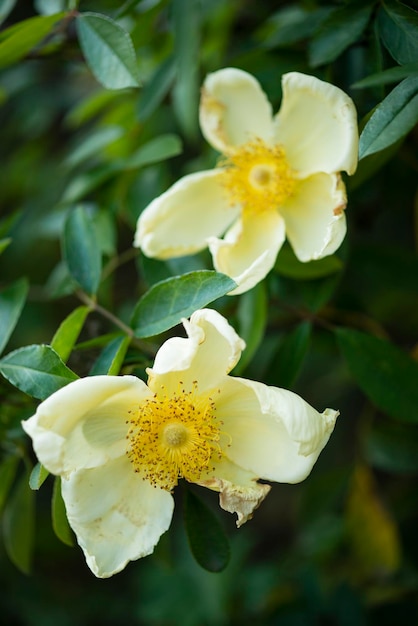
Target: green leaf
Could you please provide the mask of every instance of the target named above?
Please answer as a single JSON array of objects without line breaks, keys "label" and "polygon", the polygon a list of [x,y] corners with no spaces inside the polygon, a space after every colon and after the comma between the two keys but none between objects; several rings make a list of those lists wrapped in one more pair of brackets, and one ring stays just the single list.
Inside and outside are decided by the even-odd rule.
[{"label": "green leaf", "polygon": [[114,162],[101,165],[88,171],[80,173],[79,175],[71,179],[68,185],[64,190],[61,201],[64,204],[72,204],[81,200],[87,195],[104,183],[121,170],[121,166],[118,162]]},{"label": "green leaf", "polygon": [[105,126],[105,127],[97,129],[93,132],[81,143],[78,142],[75,148],[70,153],[64,163],[69,167],[75,167],[87,159],[97,155],[105,148],[121,138],[125,132],[123,128],[119,126]]},{"label": "green leaf", "polygon": [[24,57],[50,33],[55,23],[62,19],[66,15],[65,11],[51,16],[38,16],[30,18],[13,25],[1,33],[0,50],[0,68],[8,66],[18,61]]},{"label": "green leaf", "polygon": [[122,169],[133,169],[142,167],[165,160],[166,159],[180,154],[182,150],[182,144],[180,138],[174,134],[165,134],[157,137],[140,147],[134,154],[127,158]]},{"label": "green leaf", "polygon": [[61,491],[61,477],[55,477],[53,491],[51,506],[52,522],[53,529],[57,537],[65,544],[69,546],[74,546],[74,541],[73,534],[68,522],[65,506]]},{"label": "green leaf", "polygon": [[25,302],[28,290],[28,284],[26,279],[19,279],[11,285],[4,289],[0,294],[0,353],[2,352],[8,341],[14,329],[19,318]]},{"label": "green leaf", "polygon": [[355,89],[359,89],[377,86],[398,82],[412,75],[416,75],[418,72],[418,61],[404,65],[391,68],[371,75],[351,85],[351,88]]},{"label": "green leaf", "polygon": [[225,295],[236,287],[236,283],[226,275],[208,270],[202,270],[167,279],[156,284],[139,300],[132,317],[131,324],[137,337],[149,337],[163,332],[179,323],[182,318],[187,318],[196,310],[204,307],[211,302]]},{"label": "green leaf", "polygon": [[93,295],[96,293],[99,286],[101,274],[101,254],[93,222],[82,205],[80,205],[70,212],[64,227],[63,250],[63,255],[72,276],[77,282],[88,294]]},{"label": "green leaf", "polygon": [[404,64],[417,61],[418,55],[418,12],[402,3],[388,0],[384,2],[378,13],[378,17],[377,22],[380,36],[385,46],[393,58],[400,64]]},{"label": "green leaf", "polygon": [[124,336],[119,336],[110,342],[105,348],[94,364],[89,374],[90,375],[118,375],[122,366],[130,341],[130,337]]},{"label": "green leaf", "polygon": [[6,19],[13,9],[15,7],[17,0],[0,0],[0,24]]},{"label": "green leaf", "polygon": [[347,181],[347,190],[350,192],[359,187],[380,170],[387,162],[393,158],[403,141],[403,137],[383,150],[369,155],[361,159],[355,173]]},{"label": "green leaf", "polygon": [[196,139],[198,134],[198,105],[200,89],[199,61],[200,53],[200,9],[198,0],[173,0],[172,15],[173,15],[174,47],[176,67],[176,81],[172,91],[173,105],[179,122],[186,136],[192,139]]},{"label": "green leaf", "polygon": [[19,570],[26,574],[30,573],[32,560],[34,537],[34,525],[35,503],[33,491],[29,488],[28,481],[28,477],[25,473],[21,478],[15,488],[4,510],[3,523],[3,532],[6,551],[10,559]]},{"label": "green leaf", "polygon": [[342,262],[336,255],[331,255],[318,260],[307,262],[302,262],[298,260],[290,246],[284,245],[279,253],[275,265],[275,271],[286,277],[298,280],[308,280],[315,279],[330,275],[340,271],[344,267]]},{"label": "green leaf", "polygon": [[29,485],[32,490],[39,490],[42,485],[46,479],[49,475],[49,471],[45,469],[43,465],[39,461],[33,468],[30,475],[29,480]]},{"label": "green leaf", "polygon": [[418,76],[412,76],[402,81],[380,104],[367,123],[360,136],[359,149],[359,158],[361,159],[368,155],[375,153],[393,144],[408,133],[418,121]]},{"label": "green leaf", "polygon": [[33,397],[43,400],[62,387],[78,378],[76,374],[66,367],[54,350],[49,345],[33,345],[21,348],[10,353],[0,361],[0,372],[17,388]]},{"label": "green leaf", "polygon": [[316,67],[333,61],[347,48],[352,44],[357,41],[366,27],[372,11],[372,5],[367,5],[350,2],[348,5],[337,8],[327,17],[321,25],[318,32],[311,41],[308,51],[310,65]]},{"label": "green leaf", "polygon": [[167,94],[175,78],[175,66],[173,58],[169,57],[168,59],[159,65],[147,84],[145,84],[141,92],[138,109],[138,115],[141,122],[144,122],[156,110]]},{"label": "green leaf", "polygon": [[51,342],[51,347],[65,363],[68,359],[80,333],[90,309],[88,306],[80,306],[70,313],[66,319],[61,323],[54,336]]},{"label": "green leaf", "polygon": [[65,9],[67,4],[68,4],[67,0],[35,0],[34,4],[37,11],[44,15],[50,15],[56,13]]},{"label": "green leaf", "polygon": [[285,336],[279,347],[269,368],[270,372],[267,382],[276,386],[287,388],[291,388],[301,368],[309,347],[311,338],[312,327],[310,322],[305,321]]},{"label": "green leaf", "polygon": [[268,303],[265,285],[262,281],[252,289],[242,294],[239,300],[237,314],[239,326],[239,335],[246,342],[246,347],[234,371],[237,376],[244,371],[246,366],[251,360],[260,343],[263,338],[267,321],[268,307]]},{"label": "green leaf", "polygon": [[5,457],[0,465],[0,512],[2,511],[6,501],[10,489],[16,474],[17,469],[19,461],[19,457],[10,455],[10,456]]},{"label": "green leaf", "polygon": [[212,572],[220,572],[228,565],[230,554],[229,542],[221,524],[218,519],[208,507],[193,493],[188,488],[185,494],[184,509],[185,526],[191,550],[197,562],[205,569]]},{"label": "green leaf", "polygon": [[271,16],[267,23],[263,26],[257,36],[262,46],[266,48],[286,47],[305,39],[309,38],[330,13],[329,7],[321,7],[313,10],[308,7],[304,7],[297,5],[290,5],[282,8]]},{"label": "green leaf", "polygon": [[384,424],[377,424],[370,433],[367,438],[365,443],[366,451],[366,456],[370,463],[382,470],[397,474],[414,474],[418,473],[418,434],[416,426],[405,425],[400,423],[388,423]]},{"label": "green leaf", "polygon": [[80,45],[87,63],[97,80],[107,89],[116,90],[131,87],[136,87],[140,85],[135,51],[130,36],[122,27],[107,16],[91,12],[78,14],[76,21],[76,27]]},{"label": "green leaf", "polygon": [[11,238],[2,238],[4,239],[0,239],[0,255],[4,250],[8,249],[7,248],[10,244],[12,240]]},{"label": "green leaf", "polygon": [[378,407],[394,418],[406,422],[418,422],[418,384],[418,363],[407,354],[387,341],[366,334],[361,332],[345,328],[340,328],[335,331],[339,346],[353,377],[359,386],[372,402]]}]

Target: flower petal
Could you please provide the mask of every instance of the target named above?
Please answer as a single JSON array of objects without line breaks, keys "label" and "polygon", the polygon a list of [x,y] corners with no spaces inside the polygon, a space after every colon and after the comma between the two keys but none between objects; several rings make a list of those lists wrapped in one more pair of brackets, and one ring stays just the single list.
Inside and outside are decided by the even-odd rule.
[{"label": "flower petal", "polygon": [[284,145],[289,164],[304,177],[321,171],[329,173],[344,171],[352,175],[357,167],[358,153],[358,134],[356,109],[350,97],[337,87],[313,77],[296,72],[292,72],[282,76],[283,98],[281,108],[276,117],[277,132],[276,137],[278,142]]},{"label": "flower petal", "polygon": [[151,394],[144,382],[133,376],[93,376],[74,381],[56,392],[39,405],[36,414],[21,424],[32,439],[35,452],[41,463],[53,474],[65,476],[78,469],[98,466],[113,458],[123,455],[126,448],[125,436],[127,431],[126,421],[129,416],[129,411]]},{"label": "flower petal", "polygon": [[227,196],[223,187],[220,183],[221,170],[214,170],[196,173],[183,177],[164,193],[152,201],[141,214],[138,220],[134,243],[134,247],[140,247],[146,256],[164,259],[195,253],[207,246],[207,237],[221,235],[238,215],[238,209],[230,206]]},{"label": "flower petal", "polygon": [[346,196],[345,187],[339,175],[317,174],[299,182],[293,194],[279,210],[285,221],[287,237],[291,244],[297,257],[304,262],[324,257],[336,251],[342,243],[346,233],[346,220],[344,211],[346,204]]},{"label": "flower petal", "polygon": [[245,379],[228,377],[217,400],[217,413],[223,422],[223,429],[231,438],[230,446],[223,451],[235,464],[261,478],[278,482],[295,483],[303,480],[309,474],[321,451],[327,442],[333,429],[338,412],[328,409],[320,414],[301,398],[292,392]]},{"label": "flower petal", "polygon": [[178,384],[179,378],[187,388],[191,388],[193,381],[197,381],[199,391],[209,390],[218,386],[225,376],[237,363],[245,346],[243,341],[222,315],[212,309],[202,309],[193,313],[189,321],[182,320],[189,338],[175,337],[167,340],[161,347],[157,353],[153,367],[148,369],[150,388],[154,390],[163,385],[167,393],[178,391]]},{"label": "flower petal", "polygon": [[231,276],[238,286],[227,295],[237,295],[249,290],[266,276],[274,265],[278,253],[285,239],[285,230],[283,218],[275,211],[266,211],[256,214],[248,214],[234,224],[222,240],[214,238],[209,238],[209,247],[212,254],[215,270]]},{"label": "flower petal", "polygon": [[129,459],[125,456],[111,461],[100,467],[75,472],[67,479],[62,479],[62,492],[69,522],[85,555],[88,566],[97,577],[106,578],[122,570],[129,561],[135,560],[152,553],[160,537],[169,528],[173,510],[173,498],[168,492],[154,487],[135,473]]},{"label": "flower petal", "polygon": [[252,473],[242,469],[225,457],[220,460],[214,460],[215,470],[202,476],[199,482],[200,485],[221,493],[219,499],[221,508],[231,513],[237,513],[237,527],[241,526],[247,521],[252,518],[254,510],[260,505],[271,489],[270,485],[255,482],[257,478]]},{"label": "flower petal", "polygon": [[207,76],[203,86],[200,107],[200,123],[203,135],[212,146],[221,152],[226,152],[257,137],[271,143],[274,136],[271,105],[256,79],[251,75],[241,70],[233,68],[225,68]]}]

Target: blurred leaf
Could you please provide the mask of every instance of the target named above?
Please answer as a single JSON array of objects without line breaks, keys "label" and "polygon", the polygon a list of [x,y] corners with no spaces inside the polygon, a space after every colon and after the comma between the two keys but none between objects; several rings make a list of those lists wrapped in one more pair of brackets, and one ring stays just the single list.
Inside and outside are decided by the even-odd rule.
[{"label": "blurred leaf", "polygon": [[67,4],[68,4],[67,0],[35,0],[34,4],[37,11],[44,15],[50,15],[56,13],[65,9]]},{"label": "blurred leaf", "polygon": [[0,239],[0,254],[9,246],[12,240],[11,238],[3,238],[5,239]]},{"label": "blurred leaf", "polygon": [[385,46],[393,58],[400,64],[404,64],[417,61],[418,55],[418,40],[417,36],[418,28],[418,12],[400,2],[396,2],[392,0],[386,0],[382,5],[378,13],[378,20],[377,20],[380,36]]},{"label": "blurred leaf", "polygon": [[401,350],[385,340],[357,331],[346,328],[338,328],[335,332],[339,346],[353,376],[359,386],[375,405],[396,419],[407,422],[418,422],[418,414],[417,410],[418,402],[418,363]]},{"label": "blurred leaf", "polygon": [[385,573],[393,573],[400,565],[400,544],[397,527],[384,507],[378,494],[372,474],[366,467],[356,467],[348,497],[346,509],[346,518],[353,555],[358,569],[357,574],[367,576]]},{"label": "blurred leaf", "polygon": [[10,353],[0,361],[0,371],[11,384],[31,396],[43,400],[62,387],[78,378],[76,374],[66,367],[54,350],[49,345],[33,345],[21,348]]},{"label": "blurred leaf", "polygon": [[14,480],[19,462],[19,457],[10,455],[10,456],[5,457],[0,465],[0,514],[7,499],[8,494]]},{"label": "blurred leaf", "polygon": [[112,333],[107,333],[81,342],[76,345],[76,350],[88,350],[92,348],[104,347],[111,341],[120,337],[120,332],[114,332]]},{"label": "blurred leaf", "polygon": [[372,10],[372,4],[367,5],[351,2],[349,4],[336,8],[322,23],[317,33],[312,39],[308,48],[309,64],[314,67],[334,61],[345,49],[358,40],[366,27],[370,18]]},{"label": "blurred leaf", "polygon": [[111,341],[105,348],[94,364],[89,374],[90,376],[97,375],[118,375],[122,366],[131,339],[127,336],[119,336]]},{"label": "blurred leaf", "polygon": [[16,325],[19,318],[25,302],[29,286],[27,280],[22,278],[16,281],[11,285],[4,289],[0,293],[0,353],[2,352],[8,341]]},{"label": "blurred leaf", "polygon": [[8,66],[18,61],[23,58],[52,31],[54,25],[66,15],[65,11],[51,16],[38,16],[27,19],[11,26],[0,34],[0,68]]},{"label": "blurred leaf", "polygon": [[101,255],[93,222],[85,210],[81,205],[71,210],[64,226],[63,249],[63,255],[72,276],[87,294],[94,295],[99,287],[101,273]]},{"label": "blurred leaf", "polygon": [[124,164],[124,169],[131,169],[143,167],[151,164],[156,163],[177,155],[181,153],[182,149],[182,144],[180,138],[174,134],[167,134],[158,136],[142,146],[133,154],[127,158]]},{"label": "blurred leaf", "polygon": [[373,74],[351,85],[351,89],[359,89],[389,84],[393,82],[398,82],[405,78],[418,73],[418,61],[404,65],[391,68],[384,71]]},{"label": "blurred leaf", "polygon": [[54,482],[53,492],[51,505],[52,521],[53,530],[58,538],[65,544],[72,547],[74,544],[73,534],[68,522],[65,506],[61,491],[61,478],[56,475]]},{"label": "blurred leaf", "polygon": [[412,76],[402,81],[378,106],[361,133],[359,147],[359,158],[361,159],[368,155],[375,153],[391,145],[404,136],[414,127],[418,120],[418,76]]},{"label": "blurred leaf", "polygon": [[138,110],[138,115],[141,122],[144,122],[157,108],[161,103],[167,94],[175,78],[175,65],[173,57],[170,57],[158,66],[156,70],[147,83],[146,83],[141,91]]},{"label": "blurred leaf", "polygon": [[28,481],[28,477],[25,473],[21,478],[13,491],[4,511],[3,522],[3,532],[6,551],[10,559],[19,570],[26,574],[30,573],[32,560],[34,537],[35,507],[34,492],[29,488]]},{"label": "blurred leaf", "polygon": [[241,295],[238,304],[237,316],[239,325],[239,335],[246,342],[246,347],[239,362],[234,370],[236,375],[244,371],[246,366],[251,360],[259,345],[264,335],[267,320],[268,304],[265,284],[262,282],[257,284],[254,288]]},{"label": "blurred leaf", "polygon": [[397,474],[414,474],[418,473],[418,433],[416,425],[412,426],[397,423],[376,424],[373,429],[369,434],[365,442],[367,459],[375,466],[385,471]]},{"label": "blurred leaf", "polygon": [[173,106],[180,124],[187,137],[195,139],[198,133],[198,104],[200,88],[199,81],[200,21],[200,8],[198,0],[173,0],[173,11],[174,47],[176,66],[176,80],[173,90]]},{"label": "blurred leaf", "polygon": [[137,337],[149,337],[163,332],[180,323],[182,318],[187,318],[196,310],[201,308],[231,291],[236,287],[236,283],[226,275],[208,270],[202,270],[167,279],[154,285],[139,301],[136,306],[132,317],[131,324]]},{"label": "blurred leaf", "polygon": [[402,138],[391,145],[384,149],[369,155],[361,159],[358,164],[356,171],[347,181],[347,188],[349,192],[359,187],[378,172],[386,163],[394,157],[403,142],[404,138]]},{"label": "blurred leaf", "polygon": [[184,504],[184,510],[185,526],[191,550],[197,562],[205,569],[212,572],[221,572],[228,564],[230,556],[230,550],[227,537],[218,519],[208,507],[193,493],[188,489],[186,490]]},{"label": "blurred leaf", "polygon": [[61,200],[62,203],[67,204],[72,204],[77,202],[108,180],[117,173],[121,169],[117,162],[112,162],[112,163],[101,165],[88,171],[84,172],[72,178],[63,193]]},{"label": "blurred leaf", "polygon": [[29,479],[29,485],[32,490],[39,490],[42,485],[46,479],[49,475],[49,471],[39,462],[33,467]]},{"label": "blurred leaf", "polygon": [[279,253],[274,268],[281,275],[298,280],[307,280],[320,278],[340,271],[343,267],[343,263],[337,256],[333,255],[328,256],[321,259],[308,262],[302,262],[298,260],[290,246],[284,245]]},{"label": "blurred leaf", "polygon": [[333,10],[329,7],[319,7],[314,9],[307,7],[296,5],[291,5],[283,7],[273,14],[260,30],[257,37],[260,41],[261,45],[266,48],[285,47],[310,37],[329,14]]},{"label": "blurred leaf", "polygon": [[139,77],[135,51],[130,36],[122,27],[107,16],[91,12],[86,12],[78,15],[76,19],[76,25],[79,42],[87,63],[97,80],[106,88],[114,90],[139,86]]},{"label": "blurred leaf", "polygon": [[51,342],[51,347],[58,355],[64,363],[67,361],[76,342],[83,326],[86,318],[90,311],[90,308],[86,306],[80,306],[70,313],[66,319],[61,323],[54,336]]},{"label": "blurred leaf", "polygon": [[266,383],[286,388],[291,388],[301,368],[310,344],[312,327],[310,322],[306,321],[300,324],[292,331],[285,336],[270,366]]},{"label": "blurred leaf", "polygon": [[17,0],[0,0],[0,24],[6,19],[13,9],[15,7]]},{"label": "blurred leaf", "polygon": [[88,135],[82,142],[78,142],[75,148],[70,153],[65,160],[65,164],[70,167],[74,167],[86,160],[98,154],[102,150],[122,137],[125,131],[122,127],[113,125],[100,128]]}]

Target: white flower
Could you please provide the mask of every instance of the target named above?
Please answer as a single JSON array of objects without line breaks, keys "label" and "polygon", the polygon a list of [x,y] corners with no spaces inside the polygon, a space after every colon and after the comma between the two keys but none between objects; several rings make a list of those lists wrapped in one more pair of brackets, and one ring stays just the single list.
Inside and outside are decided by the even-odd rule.
[{"label": "white flower", "polygon": [[150,554],[161,536],[169,528],[173,510],[172,491],[180,477],[220,492],[220,507],[238,515],[237,526],[243,524],[268,493],[270,486],[256,482],[260,478],[271,481],[294,483],[301,481],[308,475],[331,434],[338,412],[328,409],[321,414],[292,392],[228,375],[239,359],[244,343],[221,315],[213,310],[206,309],[195,312],[189,321],[183,320],[188,338],[171,338],[162,345],[148,374],[148,385],[134,376],[93,376],[77,380],[56,392],[38,406],[36,414],[23,423],[23,428],[31,436],[38,459],[52,473],[62,477],[62,492],[69,522],[85,555],[88,565],[97,577],[108,577],[123,569],[128,562]]},{"label": "white flower", "polygon": [[203,86],[200,108],[200,121],[202,132],[209,143],[224,155],[216,169],[192,174],[184,177],[148,205],[139,218],[134,243],[145,255],[162,259],[194,253],[208,246],[212,254],[215,268],[233,278],[238,286],[231,294],[243,293],[263,279],[273,266],[286,235],[297,257],[304,262],[323,257],[332,253],[339,247],[346,233],[345,209],[346,193],[339,172],[354,173],[357,164],[358,134],[355,108],[351,99],[340,89],[314,77],[295,72],[282,76],[283,99],[279,113],[273,117],[271,106],[256,79],[244,71],[227,68],[208,75]]}]

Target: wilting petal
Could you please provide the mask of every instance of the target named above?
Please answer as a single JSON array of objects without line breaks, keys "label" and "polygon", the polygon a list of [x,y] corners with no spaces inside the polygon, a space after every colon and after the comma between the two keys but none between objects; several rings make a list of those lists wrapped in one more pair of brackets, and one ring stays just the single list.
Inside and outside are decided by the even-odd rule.
[{"label": "wilting petal", "polygon": [[339,175],[317,174],[299,182],[293,194],[279,210],[285,220],[286,234],[292,246],[297,257],[304,262],[321,258],[334,252],[339,248],[346,234],[346,220],[344,211],[346,204],[346,194],[344,185]]},{"label": "wilting petal", "polygon": [[253,512],[260,505],[271,489],[270,485],[258,483],[256,476],[250,472],[244,470],[225,457],[220,460],[214,459],[214,470],[202,476],[199,484],[220,493],[219,499],[221,508],[231,513],[237,513],[237,526],[239,527],[252,518]]},{"label": "wilting petal", "polygon": [[247,142],[252,139],[258,138],[270,143],[273,138],[273,129],[271,105],[256,79],[251,75],[241,70],[233,68],[226,68],[208,75],[203,86],[200,107],[200,123],[203,135],[211,145],[221,152],[227,152],[231,149]]},{"label": "wilting petal", "polygon": [[342,171],[353,174],[357,166],[358,152],[358,135],[356,110],[350,97],[340,89],[314,77],[295,72],[291,72],[282,77],[283,95],[282,105],[275,121],[277,126],[276,140],[284,146],[289,163],[302,177],[319,172],[332,173]]},{"label": "wilting petal", "polygon": [[105,376],[93,376],[74,381],[56,392],[40,404],[34,416],[22,423],[24,430],[32,437],[34,449],[39,460],[51,473],[66,476],[77,469],[95,467],[123,454],[126,448],[125,436],[127,431],[126,421],[129,417],[129,412],[151,393],[142,380],[132,376],[115,377]]},{"label": "wilting petal", "polygon": [[152,201],[139,217],[133,246],[140,247],[146,256],[163,259],[195,253],[207,247],[207,237],[221,235],[238,215],[238,209],[230,206],[224,189],[220,183],[221,170],[210,170],[189,175],[182,178],[164,193]]},{"label": "wilting petal", "polygon": [[195,312],[189,320],[183,320],[188,338],[170,338],[161,347],[157,353],[153,368],[147,370],[150,377],[149,386],[154,390],[162,384],[168,392],[176,392],[179,378],[189,389],[194,381],[198,381],[200,392],[216,387],[225,376],[237,363],[245,346],[244,342],[239,337],[223,316],[211,309],[203,309]]},{"label": "wilting petal", "polygon": [[169,528],[173,510],[173,498],[168,492],[154,487],[135,473],[129,459],[125,457],[110,461],[105,466],[74,472],[69,479],[62,480],[62,492],[69,522],[85,555],[87,564],[96,576],[106,578],[122,570],[129,561],[135,560],[152,553],[160,537]]},{"label": "wilting petal", "polygon": [[273,266],[279,251],[284,241],[285,235],[284,221],[276,211],[266,211],[260,213],[249,214],[239,221],[228,231],[223,240],[213,238],[209,239],[209,247],[213,257],[213,262],[217,271],[228,274],[239,286],[227,295],[237,295],[249,290],[266,276]]},{"label": "wilting petal", "polygon": [[301,398],[292,392],[243,379],[229,377],[223,387],[217,402],[218,415],[223,422],[223,430],[231,437],[230,446],[223,450],[227,457],[240,467],[263,479],[279,482],[295,483],[303,480],[309,474],[321,451],[330,437],[338,412],[328,409],[320,414]]}]

